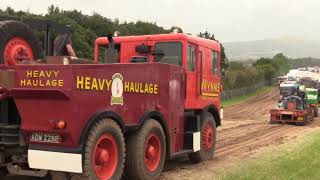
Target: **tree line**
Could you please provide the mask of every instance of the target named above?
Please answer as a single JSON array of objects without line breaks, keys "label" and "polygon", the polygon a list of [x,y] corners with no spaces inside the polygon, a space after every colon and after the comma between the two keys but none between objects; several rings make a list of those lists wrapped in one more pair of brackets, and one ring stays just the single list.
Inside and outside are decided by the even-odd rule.
[{"label": "tree line", "polygon": [[236,89],[244,87],[252,86],[261,82],[266,81],[270,83],[272,82],[272,80],[278,76],[286,74],[291,68],[289,58],[280,53],[271,58],[261,58],[251,63],[246,63],[238,61],[233,61],[229,63],[229,67],[226,72],[222,82],[225,90]]},{"label": "tree line", "polygon": [[271,58],[261,58],[257,60],[245,61],[233,61],[229,63],[229,67],[227,70],[225,75],[222,80],[223,85],[225,90],[236,89],[244,87],[252,86],[259,83],[259,82],[266,81],[271,83],[276,77],[284,75],[288,73],[290,69],[294,69],[306,67],[312,67],[316,66],[320,67],[320,59],[308,57],[304,58],[287,58],[284,54],[280,53]]},{"label": "tree line", "polygon": [[[121,22],[117,19],[112,19],[104,17],[99,14],[95,13],[91,15],[84,15],[81,11],[73,10],[64,10],[52,5],[48,9],[47,13],[43,15],[35,14],[23,11],[16,11],[9,7],[5,9],[0,9],[0,16],[9,16],[23,18],[30,18],[53,21],[68,26],[70,26],[73,31],[72,36],[73,45],[79,57],[93,58],[93,45],[96,38],[118,31],[123,35],[134,35],[157,34],[169,33],[178,28],[178,32],[184,32],[181,28],[174,26],[168,29],[158,26],[156,23],[139,21],[135,22]],[[282,54],[278,54],[271,58],[261,58],[250,63],[236,62],[230,62],[227,70],[223,79],[223,84],[225,89],[234,89],[253,85],[263,81],[270,81],[277,76],[285,74],[291,67],[295,68],[313,65],[320,65],[320,61],[310,58],[290,59]],[[212,33],[206,32],[200,32],[198,36],[218,41]],[[221,46],[222,50],[221,57],[225,63],[227,60],[227,56],[224,52],[224,47]],[[44,35],[38,34],[39,39]]]},{"label": "tree line", "polygon": [[294,69],[306,67],[312,67],[316,66],[320,67],[320,59],[309,57],[305,57],[307,58],[300,58],[290,59],[289,63],[290,63],[291,68]]},{"label": "tree line", "polygon": [[[104,17],[97,13],[93,13],[93,15],[86,15],[81,13],[83,12],[76,10],[63,10],[56,6],[52,5],[48,7],[47,13],[43,15],[35,14],[29,12],[21,11],[16,11],[10,7],[8,7],[4,10],[0,9],[0,16],[8,16],[22,18],[26,19],[31,18],[45,20],[49,20],[63,25],[68,26],[72,29],[72,37],[73,45],[79,57],[93,58],[93,45],[96,38],[105,36],[109,34],[112,34],[116,31],[120,32],[120,35],[126,36],[127,35],[138,35],[159,34],[163,34],[170,33],[177,29],[179,33],[183,33],[183,29],[177,26],[172,26],[171,28],[167,29],[157,25],[155,22],[146,22],[142,21],[132,22],[120,22],[119,19],[112,19]],[[203,33],[199,32],[198,36],[218,41],[214,36],[214,34],[211,34],[206,31]],[[44,34],[39,32],[36,34],[40,39],[44,39]],[[226,59],[226,56],[224,52],[224,48],[222,46],[222,60]]]},{"label": "tree line", "polygon": [[47,13],[43,15],[35,14],[28,12],[20,11],[16,11],[9,7],[3,10],[0,9],[0,16],[8,16],[22,18],[30,18],[53,21],[63,25],[69,26],[72,30],[72,37],[73,45],[79,57],[93,58],[93,45],[96,38],[106,36],[113,33],[118,30],[121,34],[119,35],[134,35],[155,34],[159,34],[168,33],[173,31],[173,29],[178,28],[174,26],[170,29],[166,29],[162,27],[157,25],[156,23],[139,21],[135,22],[120,22],[119,19],[112,19],[104,17],[97,13],[93,13],[92,15],[86,15],[81,13],[83,12],[76,10],[63,10],[58,7],[51,5],[48,9]]}]

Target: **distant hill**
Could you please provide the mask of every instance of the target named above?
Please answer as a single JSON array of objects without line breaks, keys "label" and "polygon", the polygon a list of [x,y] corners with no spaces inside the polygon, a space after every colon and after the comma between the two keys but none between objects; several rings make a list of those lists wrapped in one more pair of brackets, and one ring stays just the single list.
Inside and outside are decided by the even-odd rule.
[{"label": "distant hill", "polygon": [[232,42],[223,43],[228,57],[231,61],[234,60],[240,60],[257,59],[261,57],[271,57],[280,52],[284,53],[287,56],[291,58],[296,58],[309,57],[320,58],[320,42],[314,41],[310,41],[298,38],[290,37],[284,37],[286,38],[270,39],[260,40],[254,41]]}]

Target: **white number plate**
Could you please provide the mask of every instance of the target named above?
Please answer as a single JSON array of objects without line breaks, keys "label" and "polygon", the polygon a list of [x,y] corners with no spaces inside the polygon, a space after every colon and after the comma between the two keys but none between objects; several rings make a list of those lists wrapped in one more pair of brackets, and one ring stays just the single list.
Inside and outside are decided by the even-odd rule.
[{"label": "white number plate", "polygon": [[61,137],[60,139],[60,135],[50,134],[37,133],[33,133],[32,135],[31,133],[30,139],[31,141],[38,142],[54,143],[60,143]]}]

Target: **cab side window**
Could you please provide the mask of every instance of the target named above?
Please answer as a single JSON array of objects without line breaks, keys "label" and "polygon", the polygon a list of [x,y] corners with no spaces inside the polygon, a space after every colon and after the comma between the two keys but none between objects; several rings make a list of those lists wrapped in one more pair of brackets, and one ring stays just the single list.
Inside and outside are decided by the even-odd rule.
[{"label": "cab side window", "polygon": [[212,69],[213,75],[218,76],[219,74],[218,65],[219,53],[215,51],[212,51]]},{"label": "cab side window", "polygon": [[155,44],[155,49],[163,52],[163,56],[161,56],[155,57],[155,62],[157,62],[171,64],[182,66],[182,44],[179,42],[159,42]]},{"label": "cab side window", "polygon": [[187,61],[188,67],[187,69],[190,71],[194,71],[195,69],[196,54],[196,50],[194,46],[190,45],[188,45],[188,57]]}]

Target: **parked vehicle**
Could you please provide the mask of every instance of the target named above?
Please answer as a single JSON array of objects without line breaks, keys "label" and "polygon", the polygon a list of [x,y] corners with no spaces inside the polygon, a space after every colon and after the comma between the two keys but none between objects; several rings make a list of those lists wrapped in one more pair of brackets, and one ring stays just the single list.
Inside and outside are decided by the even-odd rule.
[{"label": "parked vehicle", "polygon": [[[88,179],[120,179],[124,171],[130,179],[155,179],[159,177],[166,159],[171,159],[182,154],[187,154],[191,161],[195,163],[212,159],[215,150],[217,127],[221,125],[220,100],[222,63],[220,57],[221,47],[218,42],[183,34],[172,34],[114,37],[110,36],[98,38],[95,43],[94,61],[65,56],[48,56],[45,60],[35,61],[37,56],[33,45],[35,41],[29,26],[15,21],[0,22],[0,31],[10,35],[0,45],[1,59],[4,64],[0,69],[0,102],[1,106],[0,133],[0,165],[8,170],[10,174],[34,176],[45,176],[50,171],[57,180],[76,175]],[[61,177],[58,172],[65,172]]]}]

